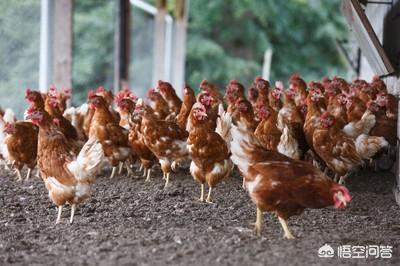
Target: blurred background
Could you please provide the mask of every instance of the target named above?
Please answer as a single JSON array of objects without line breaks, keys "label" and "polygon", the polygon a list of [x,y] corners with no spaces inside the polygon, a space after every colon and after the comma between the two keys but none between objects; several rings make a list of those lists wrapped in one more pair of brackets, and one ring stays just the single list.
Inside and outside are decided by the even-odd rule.
[{"label": "blurred background", "polygon": [[[185,22],[183,70],[184,81],[194,88],[205,78],[217,84],[222,88],[232,79],[236,79],[248,86],[256,75],[262,75],[272,81],[279,80],[287,81],[292,73],[299,72],[306,80],[320,79],[324,76],[340,75],[347,78],[352,75],[349,71],[349,66],[338,48],[338,40],[349,40],[349,33],[340,9],[341,0],[297,0],[278,1],[272,0],[221,0],[205,1],[191,0],[186,2],[187,21]],[[19,0],[9,1],[1,0],[0,8],[0,106],[11,107],[20,115],[27,105],[22,96],[26,88],[43,89],[39,82],[40,46],[42,35],[40,25],[47,25],[49,30],[54,26],[50,19],[41,23],[41,12],[43,15],[43,3],[48,3],[53,0]],[[77,105],[85,101],[87,90],[102,86],[115,89],[115,59],[116,47],[115,34],[119,0],[74,0],[71,8],[72,22],[72,42],[71,85],[73,89],[73,104]],[[155,85],[155,64],[164,64],[164,74],[160,77],[167,80],[173,79],[173,61],[180,56],[172,42],[178,33],[176,5],[180,1],[132,0],[130,4],[129,27],[129,40],[125,42],[129,50],[127,82],[138,96],[143,96],[148,88]],[[163,17],[165,22],[163,34],[164,56],[163,60],[158,60],[159,54],[155,51],[156,25],[160,3],[166,11]],[[54,84],[51,76],[46,83]]]}]

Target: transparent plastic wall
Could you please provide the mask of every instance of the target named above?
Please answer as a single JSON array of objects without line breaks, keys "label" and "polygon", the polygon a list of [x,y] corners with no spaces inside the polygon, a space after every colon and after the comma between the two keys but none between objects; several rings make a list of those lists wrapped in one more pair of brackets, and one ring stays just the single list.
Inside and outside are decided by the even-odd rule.
[{"label": "transparent plastic wall", "polygon": [[153,52],[154,16],[139,9],[131,5],[131,40],[130,44],[131,46],[130,65],[129,72],[130,86],[138,97],[144,97],[148,88],[156,85],[152,83]]},{"label": "transparent plastic wall", "polygon": [[78,105],[85,102],[88,90],[103,86],[108,89],[112,88],[113,82],[114,43],[115,10],[117,1],[111,0],[85,0],[83,1],[75,1],[74,7],[73,26],[73,73],[72,77],[73,81],[73,96],[72,105]]},{"label": "transparent plastic wall", "polygon": [[38,88],[39,62],[40,24],[40,0],[29,0],[3,1],[0,2],[0,105],[2,109],[10,108],[14,111],[18,118],[22,119],[23,112],[26,108],[28,104],[24,98],[24,92],[27,87],[34,89]]}]

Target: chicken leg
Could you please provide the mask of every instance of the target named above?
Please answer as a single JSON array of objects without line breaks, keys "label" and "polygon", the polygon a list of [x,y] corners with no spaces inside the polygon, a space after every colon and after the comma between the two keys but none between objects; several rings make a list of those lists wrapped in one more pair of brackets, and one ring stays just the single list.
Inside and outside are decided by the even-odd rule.
[{"label": "chicken leg", "polygon": [[199,199],[199,201],[204,202],[204,186],[206,185],[202,184],[201,185],[201,195]]},{"label": "chicken leg", "polygon": [[22,181],[22,177],[21,173],[19,169],[15,169],[15,171],[17,175],[16,181],[18,182]]},{"label": "chicken leg", "polygon": [[343,176],[341,176],[338,182],[338,184],[342,185],[346,182],[345,181],[349,175],[349,173],[347,173]]},{"label": "chicken leg", "polygon": [[147,169],[147,176],[145,181],[148,182],[150,181],[151,169]]},{"label": "chicken leg", "polygon": [[27,171],[26,179],[24,180],[28,180],[30,177],[31,173],[31,169],[29,167],[28,169],[28,173]]},{"label": "chicken leg", "polygon": [[123,168],[124,165],[123,162],[119,162],[118,175],[121,175]]},{"label": "chicken leg", "polygon": [[74,216],[76,208],[76,204],[72,204],[71,209],[71,211],[70,224],[74,223],[73,222]]},{"label": "chicken leg", "polygon": [[263,222],[263,214],[262,210],[257,207],[256,218],[255,226],[255,230],[257,235],[261,235],[262,226]]},{"label": "chicken leg", "polygon": [[168,186],[169,181],[170,177],[170,173],[168,173],[170,172],[166,173],[166,179],[164,189]]},{"label": "chicken leg", "polygon": [[290,239],[295,239],[295,238],[290,231],[287,224],[286,220],[278,216],[278,219],[281,224],[282,227],[284,231],[284,235],[283,238]]},{"label": "chicken leg", "polygon": [[208,203],[213,203],[211,198],[212,188],[213,187],[209,187],[208,195],[206,201]]},{"label": "chicken leg", "polygon": [[112,170],[111,174],[109,178],[112,179],[115,175],[115,173],[117,169],[117,167],[112,167]]},{"label": "chicken leg", "polygon": [[145,167],[143,173],[142,177],[146,177],[147,171],[147,169]]},{"label": "chicken leg", "polygon": [[60,206],[58,206],[58,213],[56,221],[56,225],[57,224],[60,222],[63,206],[62,205]]},{"label": "chicken leg", "polygon": [[171,168],[175,173],[177,169],[177,162],[175,161],[173,161],[171,165]]},{"label": "chicken leg", "polygon": [[143,169],[143,164],[141,163],[138,171],[141,172]]},{"label": "chicken leg", "polygon": [[127,162],[125,162],[125,165],[127,169],[128,177],[132,176],[133,178],[134,174],[131,168],[130,167],[129,163]]}]

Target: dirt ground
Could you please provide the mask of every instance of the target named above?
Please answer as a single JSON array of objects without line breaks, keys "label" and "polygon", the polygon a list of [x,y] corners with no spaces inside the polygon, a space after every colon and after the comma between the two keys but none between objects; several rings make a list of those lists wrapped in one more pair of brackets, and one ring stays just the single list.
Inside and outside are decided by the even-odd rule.
[{"label": "dirt ground", "polygon": [[[0,175],[0,264],[37,265],[222,265],[335,265],[339,264],[360,265],[367,263],[373,265],[391,264],[400,266],[400,207],[395,203],[392,191],[395,182],[393,174],[364,172],[348,179],[347,185],[353,196],[353,200],[348,208],[344,210],[329,208],[318,210],[308,210],[298,217],[291,217],[289,225],[297,240],[282,240],[283,232],[276,218],[270,214],[265,214],[265,226],[261,237],[255,235],[251,224],[255,219],[255,208],[247,194],[241,187],[241,180],[236,173],[218,185],[214,195],[214,204],[197,202],[201,188],[185,170],[173,175],[171,185],[164,191],[160,172],[153,174],[151,183],[146,183],[142,177],[130,178],[121,176],[111,180],[105,177],[110,173],[105,171],[98,179],[93,188],[93,196],[77,210],[74,224],[69,226],[70,207],[64,208],[62,223],[55,226],[56,208],[49,199],[43,182],[35,177],[25,182],[16,183],[10,175],[2,170]],[[393,245],[393,257],[389,259],[358,259],[318,258],[318,249],[326,243],[336,249],[340,245]]]}]

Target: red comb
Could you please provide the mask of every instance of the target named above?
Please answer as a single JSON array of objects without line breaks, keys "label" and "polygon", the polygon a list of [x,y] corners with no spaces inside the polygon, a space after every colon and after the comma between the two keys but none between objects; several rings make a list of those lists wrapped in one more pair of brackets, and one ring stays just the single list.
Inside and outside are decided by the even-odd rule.
[{"label": "red comb", "polygon": [[147,97],[150,97],[157,91],[153,88],[149,88],[147,92]]},{"label": "red comb", "polygon": [[25,96],[26,96],[32,92],[30,88],[27,88],[25,91]]},{"label": "red comb", "polygon": [[7,121],[4,125],[4,129],[5,127],[6,129],[11,127],[11,124],[8,122]]},{"label": "red comb", "polygon": [[376,81],[380,80],[380,77],[378,75],[374,75],[372,79],[372,81]]},{"label": "red comb", "polygon": [[70,88],[64,88],[62,91],[62,92],[66,98],[70,98],[72,94],[72,89]]},{"label": "red comb", "polygon": [[96,89],[96,93],[101,93],[105,92],[105,88],[103,86],[100,86]]},{"label": "red comb", "polygon": [[157,83],[158,87],[162,86],[163,83],[165,83],[161,80],[157,80],[159,81]]},{"label": "red comb", "polygon": [[299,73],[295,73],[291,75],[290,80],[293,80],[300,79],[300,77]]},{"label": "red comb", "polygon": [[34,105],[32,105],[27,109],[27,113],[30,114],[36,111],[36,109]]},{"label": "red comb", "polygon": [[203,79],[200,84],[200,87],[206,86],[208,83],[209,82],[205,79]]},{"label": "red comb", "polygon": [[261,76],[260,76],[256,76],[255,81],[257,82],[263,79],[262,78]]},{"label": "red comb", "polygon": [[88,93],[88,99],[90,99],[94,97],[95,95],[96,97],[96,92],[94,90],[90,90]]},{"label": "red comb", "polygon": [[321,114],[321,118],[326,118],[330,116],[330,113],[328,111],[325,111]]}]

